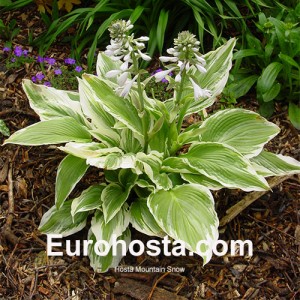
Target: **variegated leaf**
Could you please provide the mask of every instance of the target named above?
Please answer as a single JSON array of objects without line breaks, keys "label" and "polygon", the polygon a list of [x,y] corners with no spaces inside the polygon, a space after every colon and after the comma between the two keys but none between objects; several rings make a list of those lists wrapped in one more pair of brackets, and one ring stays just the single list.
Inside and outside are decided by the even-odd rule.
[{"label": "variegated leaf", "polygon": [[143,136],[143,128],[141,119],[138,114],[137,109],[127,100],[121,97],[117,96],[110,86],[109,86],[99,78],[95,76],[86,74],[83,77],[83,82],[88,86],[92,93],[94,98],[103,109],[117,120],[121,122],[134,132],[142,136]]},{"label": "variegated leaf", "polygon": [[88,124],[84,117],[79,100],[79,96],[78,92],[75,92],[60,90],[50,87],[44,86],[46,85],[34,84],[31,80],[23,79],[22,85],[25,92],[29,100],[29,103],[31,107],[40,117],[42,121],[44,121],[68,116],[73,118],[80,123],[84,125]]},{"label": "variegated leaf", "polygon": [[55,195],[55,201],[57,208],[61,207],[66,199],[72,191],[76,185],[84,175],[89,167],[84,159],[79,158],[69,154],[62,160],[58,167],[56,178]]},{"label": "variegated leaf", "polygon": [[75,233],[79,231],[85,227],[88,214],[88,212],[81,212],[77,214],[73,217],[71,214],[71,210],[72,200],[69,200],[64,202],[62,206],[58,209],[57,206],[54,206],[47,211],[43,216],[39,226],[40,231],[46,234],[62,234],[62,236],[67,236]]},{"label": "variegated leaf", "polygon": [[132,187],[132,185],[129,185],[125,187],[122,187],[121,185],[114,183],[110,183],[110,184],[106,186],[101,195],[102,206],[104,218],[106,223],[108,223],[121,209],[123,205],[126,201],[128,197]]},{"label": "variegated leaf", "polygon": [[61,118],[53,119],[36,123],[20,130],[11,135],[5,142],[4,144],[11,143],[30,146],[57,144],[74,141],[75,142],[91,142],[91,137],[90,133],[73,118],[69,117],[63,117]]},{"label": "variegated leaf", "polygon": [[118,237],[125,231],[129,224],[130,218],[130,216],[128,210],[123,206],[115,216],[110,221],[106,223],[104,218],[104,214],[100,211],[98,210],[94,215],[94,216],[91,221],[91,229],[97,240],[97,241],[102,240],[106,240],[111,247],[112,243],[113,235],[117,238]]},{"label": "variegated leaf", "polygon": [[260,191],[269,189],[268,184],[264,178],[256,173],[249,161],[233,148],[227,145],[218,143],[207,143],[203,142],[191,146],[188,153],[180,155],[177,157],[171,157],[164,160],[163,167],[166,171],[173,172],[196,174],[201,174],[213,180],[218,182],[225,187],[232,188],[239,188],[245,191],[250,191],[255,190]]},{"label": "variegated leaf", "polygon": [[161,190],[150,195],[148,199],[148,206],[152,214],[159,225],[168,235],[176,240],[180,240],[185,242],[186,248],[193,252],[198,252],[197,243],[203,240],[207,241],[207,245],[202,244],[201,250],[202,254],[199,253],[203,258],[205,264],[211,259],[212,253],[212,244],[218,240],[218,228],[219,220],[214,208],[214,200],[209,190],[202,186],[194,184],[180,185],[168,191]]},{"label": "variegated leaf", "polygon": [[131,240],[131,233],[129,228],[127,228],[122,235],[117,238],[117,241],[123,241],[125,244],[124,250],[119,242],[116,248],[116,253],[114,256],[113,253],[112,246],[107,255],[102,256],[98,255],[95,251],[95,247],[97,246],[97,241],[96,237],[90,229],[88,235],[88,240],[93,242],[88,246],[88,256],[90,260],[90,264],[92,268],[93,268],[95,272],[102,273],[107,272],[110,268],[114,268],[118,266],[120,261],[127,251]]},{"label": "variegated leaf", "polygon": [[77,213],[86,211],[90,211],[98,208],[102,206],[101,196],[102,192],[106,186],[105,184],[100,184],[102,185],[93,185],[88,188],[82,192],[80,196],[74,199],[73,200],[71,207],[71,215],[74,217]]},{"label": "variegated leaf", "polygon": [[282,176],[292,174],[300,174],[300,162],[293,158],[288,156],[284,156],[280,154],[276,154],[265,151],[262,151],[258,156],[251,158],[252,165],[257,172],[258,173],[266,177],[271,176]]},{"label": "variegated leaf", "polygon": [[209,142],[219,142],[233,147],[248,158],[258,155],[262,150],[264,145],[275,136],[279,133],[280,130],[278,126],[268,121],[255,112],[243,109],[228,109],[220,111],[206,119],[200,127],[202,130],[201,135],[202,141]]},{"label": "variegated leaf", "polygon": [[152,236],[164,237],[166,235],[163,231],[159,226],[151,213],[147,205],[147,201],[143,199],[138,199],[132,203],[131,208],[130,206],[131,222],[132,226],[137,230],[147,235]]}]

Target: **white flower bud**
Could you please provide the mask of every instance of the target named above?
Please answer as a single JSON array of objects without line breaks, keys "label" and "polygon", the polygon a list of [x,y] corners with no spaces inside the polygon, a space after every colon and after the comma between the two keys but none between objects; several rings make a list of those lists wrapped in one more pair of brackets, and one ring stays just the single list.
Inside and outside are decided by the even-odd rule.
[{"label": "white flower bud", "polygon": [[201,63],[204,67],[206,64],[206,63],[205,59],[201,57],[195,53],[195,56],[199,63]]},{"label": "white flower bud", "polygon": [[178,58],[176,57],[160,56],[162,57],[159,57],[160,61],[163,62],[170,62],[168,61],[173,62],[177,62],[178,60]]},{"label": "white flower bud", "polygon": [[181,73],[178,73],[175,78],[175,82],[180,82],[181,80]]},{"label": "white flower bud", "polygon": [[159,82],[167,75],[173,70],[175,69],[173,68],[171,68],[171,69],[163,71],[161,71],[155,74],[154,76],[156,80],[156,82]]},{"label": "white flower bud", "polygon": [[128,61],[126,61],[121,65],[120,69],[121,71],[125,71],[128,70],[128,63],[129,65]]},{"label": "white flower bud", "polygon": [[207,71],[202,65],[198,64],[196,64],[197,69],[202,73],[206,73]]},{"label": "white flower bud", "polygon": [[138,51],[138,52],[143,60],[148,61],[152,60],[151,59],[151,57],[143,53],[139,50]]},{"label": "white flower bud", "polygon": [[142,36],[136,39],[138,41],[144,42],[149,41],[149,37],[145,36]]},{"label": "white flower bud", "polygon": [[210,97],[211,95],[211,91],[206,89],[202,89],[199,85],[194,82],[192,78],[189,78],[193,86],[194,92],[194,97],[197,101],[198,100],[201,98],[206,97]]},{"label": "white flower bud", "polygon": [[118,85],[120,86],[124,86],[126,81],[128,78],[129,73],[127,72],[125,72],[121,74],[118,78]]},{"label": "white flower bud", "polygon": [[122,72],[119,70],[112,70],[108,72],[107,71],[106,76],[107,78],[111,78],[115,77]]}]

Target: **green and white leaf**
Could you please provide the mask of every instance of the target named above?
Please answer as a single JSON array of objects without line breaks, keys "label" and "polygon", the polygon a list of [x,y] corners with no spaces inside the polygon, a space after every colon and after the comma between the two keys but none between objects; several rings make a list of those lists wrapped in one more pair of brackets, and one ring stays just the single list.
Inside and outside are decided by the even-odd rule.
[{"label": "green and white leaf", "polygon": [[202,252],[206,252],[201,255],[203,258],[205,264],[212,258],[212,245],[218,238],[218,230],[219,220],[214,208],[214,201],[209,189],[199,185],[193,184],[186,184],[188,185],[177,186],[171,190],[167,191],[161,190],[149,196],[148,201],[148,206],[152,214],[160,227],[171,237],[176,240],[180,240],[186,242],[186,248],[193,252],[197,252],[197,246],[198,242],[204,240],[208,242],[209,246],[202,247]]},{"label": "green and white leaf", "polygon": [[85,160],[74,156],[69,154],[62,160],[58,167],[56,178],[55,195],[55,201],[57,208],[61,207],[66,199],[72,191],[78,182],[79,182],[86,172],[89,166],[87,165]]},{"label": "green and white leaf", "polygon": [[61,150],[69,154],[82,158],[82,159],[95,158],[103,156],[107,156],[108,154],[115,153],[123,153],[121,149],[116,147],[108,148],[104,145],[100,143],[93,142],[87,143],[79,143],[69,142],[71,143],[67,143],[65,146],[57,147]]},{"label": "green and white leaf", "polygon": [[152,236],[164,237],[166,235],[156,222],[147,205],[147,201],[146,201],[142,199],[138,199],[137,201],[133,202],[130,208],[131,220],[130,222],[135,229],[147,235]]},{"label": "green and white leaf", "polygon": [[87,82],[81,79],[78,79],[79,83],[80,104],[84,113],[87,117],[91,119],[91,123],[92,123],[94,127],[99,128],[101,132],[104,128],[109,134],[111,132],[113,138],[116,131],[112,129],[116,121],[112,115],[105,111],[102,105],[97,101],[97,97],[94,93],[92,89]]},{"label": "green and white leaf", "polygon": [[93,268],[95,272],[103,273],[107,271],[108,271],[109,268],[114,268],[118,266],[120,261],[127,251],[131,240],[131,233],[129,228],[127,228],[123,233],[122,235],[117,238],[117,241],[121,241],[121,240],[125,242],[126,246],[124,253],[122,253],[122,247],[119,243],[117,246],[116,253],[116,255],[113,255],[112,248],[112,246],[109,252],[106,256],[98,256],[94,250],[94,248],[96,245],[97,240],[91,229],[89,230],[88,235],[88,240],[92,240],[92,244],[89,244],[88,249],[88,256],[90,260],[90,264],[92,268]]},{"label": "green and white leaf", "polygon": [[223,90],[227,82],[229,76],[229,72],[232,66],[232,52],[236,42],[236,41],[233,37],[225,44],[213,51],[206,53],[203,57],[206,61],[206,68],[207,72],[204,74],[198,71],[199,70],[195,71],[194,75],[197,79],[198,83],[200,84],[201,88],[210,90],[213,95],[209,98],[202,101],[194,101],[190,106],[186,114],[187,115],[198,112],[207,107],[213,104],[217,97]]},{"label": "green and white leaf", "polygon": [[84,125],[88,124],[87,120],[85,120],[81,107],[79,99],[79,94],[75,92],[60,90],[51,87],[47,87],[43,85],[38,84],[34,84],[31,80],[23,79],[22,85],[25,92],[29,100],[30,107],[40,116],[41,121],[44,121],[68,116],[73,118],[80,123]]},{"label": "green and white leaf", "polygon": [[136,155],[131,153],[125,154],[124,155],[120,153],[112,153],[105,156],[103,156],[95,158],[87,158],[87,164],[100,168],[105,169],[113,170],[121,168],[135,168],[136,162]]},{"label": "green and white leaf", "polygon": [[258,114],[249,110],[239,109],[225,109],[227,110],[222,110],[216,113],[205,120],[199,128],[203,130],[201,134],[202,141],[207,142],[217,142],[230,145],[246,157],[251,158],[249,157],[257,156],[262,150],[266,143],[279,133],[280,129],[273,123],[269,122]]},{"label": "green and white leaf", "polygon": [[73,200],[71,207],[71,215],[74,217],[77,213],[86,211],[90,211],[98,208],[102,205],[101,194],[105,187],[106,187],[105,183],[100,185],[93,185],[88,188],[82,192],[80,196],[74,199]]},{"label": "green and white leaf", "polygon": [[254,190],[261,191],[269,189],[267,181],[261,176],[256,174],[249,161],[233,148],[225,144],[209,142],[203,142],[191,146],[188,153],[174,157],[165,159],[163,163],[163,168],[165,171],[182,173],[201,174],[213,180],[218,182],[225,187],[232,188],[238,188],[246,191],[250,191]]},{"label": "green and white leaf", "polygon": [[121,169],[118,175],[118,179],[117,182],[118,182],[124,187],[128,186],[129,185],[134,185],[136,182],[139,176],[130,169]]},{"label": "green and white leaf", "polygon": [[93,98],[100,104],[103,109],[117,120],[121,122],[134,132],[142,136],[143,136],[143,130],[141,118],[139,116],[136,108],[127,100],[121,97],[117,96],[111,87],[109,86],[99,78],[92,75],[84,74],[83,79],[84,83],[89,86],[93,94]]},{"label": "green and white leaf", "polygon": [[91,229],[97,240],[97,241],[102,240],[103,240],[107,241],[110,246],[112,245],[113,236],[113,234],[115,238],[119,237],[125,231],[129,224],[130,219],[130,215],[128,211],[128,210],[123,207],[108,223],[105,222],[104,215],[100,210],[96,211],[91,221]]},{"label": "green and white leaf", "polygon": [[132,186],[133,185],[129,185],[125,187],[125,188],[120,185],[116,183],[111,183],[105,187],[101,195],[102,206],[104,217],[105,223],[107,223],[112,219],[113,219],[118,212],[119,212],[123,205],[126,201],[130,193]]},{"label": "green and white leaf", "polygon": [[166,153],[167,151],[168,140],[170,139],[170,131],[172,131],[172,123],[170,127],[170,124],[166,122],[164,122],[162,126],[158,132],[155,133],[157,134],[152,135],[150,140],[149,141],[149,150],[152,151],[163,153]]},{"label": "green and white leaf", "polygon": [[105,145],[108,147],[115,147],[120,145],[120,136],[118,132],[116,132],[113,130],[102,127],[103,128],[98,128],[94,130],[89,130],[90,134],[96,139],[100,141]]},{"label": "green and white leaf", "polygon": [[202,175],[198,175],[194,174],[182,173],[184,174],[180,174],[182,178],[183,179],[189,183],[194,184],[198,184],[206,187],[210,189],[211,190],[218,190],[224,188],[220,183],[211,179],[206,176]]},{"label": "green and white leaf", "polygon": [[[101,77],[104,79],[108,78],[106,76],[107,72],[111,71],[112,70],[119,70],[121,65],[121,62],[119,61],[113,60],[103,52],[99,52],[97,59],[96,68],[96,70],[97,76]],[[117,85],[117,81],[116,78],[110,78],[109,80],[113,82]]]},{"label": "green and white leaf", "polygon": [[63,117],[61,118],[53,119],[36,123],[20,130],[11,135],[5,142],[5,144],[12,143],[22,145],[32,146],[53,144],[57,144],[74,141],[75,142],[87,142],[91,141],[90,133],[73,118],[71,117]]},{"label": "green and white leaf", "polygon": [[62,234],[63,237],[68,236],[77,232],[84,228],[87,220],[88,212],[81,212],[77,213],[74,217],[71,215],[71,211],[72,199],[64,202],[62,206],[58,209],[55,205],[48,210],[43,216],[40,223],[39,228],[40,231],[46,234]]},{"label": "green and white leaf", "polygon": [[178,139],[178,143],[181,145],[183,145],[194,142],[200,142],[201,138],[200,140],[201,135],[205,129],[203,128],[199,128],[199,125],[191,125],[183,132],[179,134]]},{"label": "green and white leaf", "polygon": [[119,147],[124,150],[125,153],[135,153],[139,152],[143,150],[143,148],[139,140],[135,138],[134,134],[133,133],[130,129],[123,129],[120,135],[121,136],[119,144]]},{"label": "green and white leaf", "polygon": [[141,163],[143,166],[144,171],[153,183],[155,183],[157,189],[163,189],[167,190],[171,188],[172,188],[172,182],[166,173],[162,172],[161,171],[163,155],[160,153],[156,151],[152,151],[148,154],[145,154],[141,152],[140,151],[137,155],[137,161]]},{"label": "green and white leaf", "polygon": [[293,158],[288,156],[284,156],[280,154],[276,154],[265,151],[262,151],[258,156],[251,158],[251,163],[255,170],[260,174],[266,177],[269,176],[282,176],[292,174],[300,174],[300,162]]}]

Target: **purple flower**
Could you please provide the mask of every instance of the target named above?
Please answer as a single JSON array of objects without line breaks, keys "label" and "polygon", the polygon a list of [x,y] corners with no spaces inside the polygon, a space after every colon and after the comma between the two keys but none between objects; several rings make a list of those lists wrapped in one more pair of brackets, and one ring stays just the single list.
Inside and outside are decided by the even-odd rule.
[{"label": "purple flower", "polygon": [[44,58],[40,56],[38,56],[36,60],[36,62],[41,63],[45,62],[44,61]]},{"label": "purple flower", "polygon": [[4,47],[3,50],[3,52],[10,52],[11,50],[12,49],[8,47]]},{"label": "purple flower", "polygon": [[[169,83],[169,81],[165,78],[164,78],[160,81],[164,83]],[[171,72],[167,75],[172,76],[173,76],[173,73]]]},{"label": "purple flower", "polygon": [[66,58],[64,61],[66,65],[67,64],[71,65],[75,64],[76,60],[75,62],[75,59],[70,58]]},{"label": "purple flower", "polygon": [[[164,71],[160,68],[151,73],[151,75],[155,75],[154,74]],[[162,77],[161,82],[166,83],[170,82],[165,78],[163,78]],[[173,73],[171,72],[167,75],[172,76],[173,76]]]},{"label": "purple flower", "polygon": [[153,75],[159,72],[164,71],[160,68],[158,69],[157,69],[150,74]]},{"label": "purple flower", "polygon": [[62,74],[62,70],[60,69],[55,69],[54,72],[55,75],[61,75]]},{"label": "purple flower", "polygon": [[27,57],[28,53],[28,50],[23,50],[22,54],[23,54],[24,57]]},{"label": "purple flower", "polygon": [[44,60],[50,65],[54,65],[56,61],[54,58],[45,58]]},{"label": "purple flower", "polygon": [[48,87],[51,87],[51,83],[49,81],[45,81],[47,82],[44,82],[44,85]]},{"label": "purple flower", "polygon": [[42,72],[38,72],[36,75],[36,79],[40,81],[43,79],[44,79],[45,76],[44,75]]},{"label": "purple flower", "polygon": [[11,62],[15,62],[17,60],[14,58],[15,57],[11,58]]},{"label": "purple flower", "polygon": [[31,80],[34,82],[36,82],[37,79],[36,76],[32,76]]},{"label": "purple flower", "polygon": [[23,52],[21,47],[20,46],[16,46],[14,50],[14,52],[15,56],[20,57],[22,56]]},{"label": "purple flower", "polygon": [[82,67],[80,66],[76,66],[75,71],[77,72],[81,72],[82,71]]}]

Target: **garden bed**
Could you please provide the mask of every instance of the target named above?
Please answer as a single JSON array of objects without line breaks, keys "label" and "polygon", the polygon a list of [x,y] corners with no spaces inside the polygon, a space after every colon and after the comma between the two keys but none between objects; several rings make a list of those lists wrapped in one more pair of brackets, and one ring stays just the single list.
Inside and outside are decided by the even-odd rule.
[{"label": "garden bed", "polygon": [[[24,147],[12,145],[0,146],[0,229],[1,233],[0,254],[0,299],[177,299],[295,299],[299,298],[300,282],[300,218],[299,211],[300,187],[299,176],[292,176],[283,182],[275,185],[272,191],[261,196],[231,221],[220,228],[221,238],[225,240],[252,240],[254,253],[252,257],[228,255],[220,257],[214,256],[210,262],[203,267],[201,257],[151,257],[143,254],[137,257],[128,255],[121,262],[121,266],[134,267],[132,272],[113,270],[103,274],[95,274],[86,257],[46,257],[46,236],[39,233],[38,226],[42,216],[48,208],[53,206],[56,169],[64,154],[53,146],[35,147]],[[31,108],[21,86],[22,78],[32,78],[37,72],[33,64],[28,63],[16,69],[6,69],[4,57],[0,62],[0,119],[4,120],[12,133],[38,121],[38,117]],[[300,140],[299,133],[290,123],[287,117],[287,107],[278,105],[271,120],[281,128],[281,133],[266,146],[274,152],[300,159],[299,144]],[[220,190],[214,193],[218,215],[221,221],[228,209],[245,197],[245,193],[238,190]],[[91,168],[75,191],[74,195],[94,182],[98,182],[102,175],[97,168]],[[62,48],[57,44],[48,50],[49,56],[58,58],[57,63],[62,65],[69,52],[69,48]],[[255,99],[238,102],[238,106],[257,111]],[[134,231],[133,238],[146,242],[148,237]],[[15,41],[18,45],[26,47],[22,36],[23,28]],[[22,14],[31,15],[30,6],[28,11],[21,13],[16,12],[14,18],[22,20]],[[74,240],[83,238],[79,232],[71,238]],[[214,110],[220,109],[220,104],[216,103]],[[191,116],[187,122],[194,122]],[[1,41],[0,50],[5,45]],[[38,22],[31,25],[38,27]]]}]

